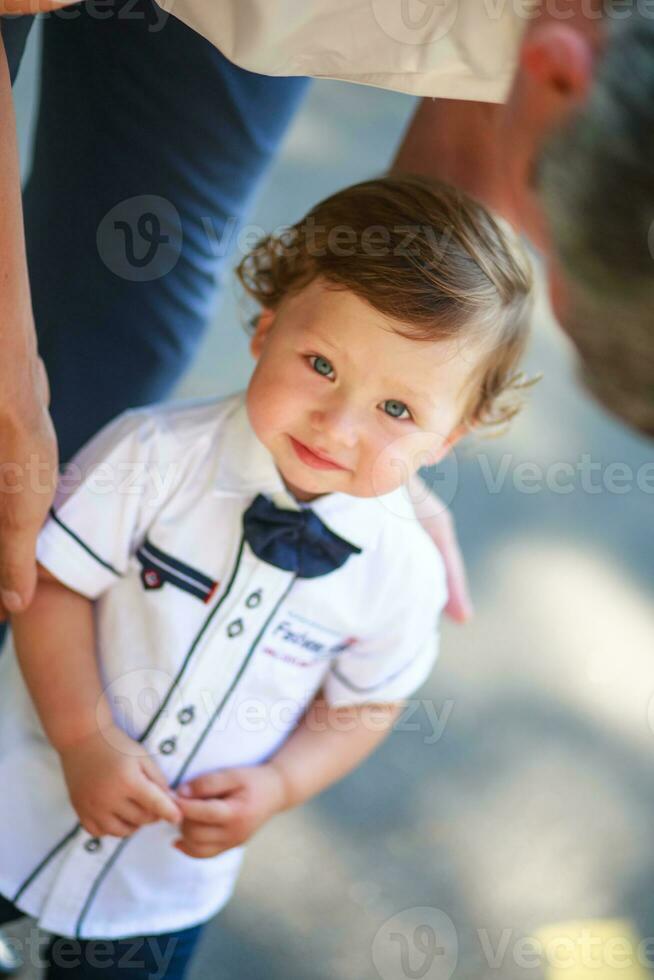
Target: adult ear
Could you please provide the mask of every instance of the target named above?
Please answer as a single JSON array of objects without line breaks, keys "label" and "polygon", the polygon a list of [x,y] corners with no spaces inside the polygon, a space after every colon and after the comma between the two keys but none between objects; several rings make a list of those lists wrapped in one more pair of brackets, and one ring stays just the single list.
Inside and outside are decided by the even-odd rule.
[{"label": "adult ear", "polygon": [[262,310],[256,322],[255,330],[250,340],[250,350],[254,358],[258,359],[263,349],[265,340],[271,328],[275,318],[275,311],[266,308]]},{"label": "adult ear", "polygon": [[531,82],[541,88],[543,95],[554,101],[581,102],[586,98],[592,82],[594,55],[593,38],[574,25],[558,22],[551,22],[534,26],[526,35],[522,43],[520,57],[521,67]]}]

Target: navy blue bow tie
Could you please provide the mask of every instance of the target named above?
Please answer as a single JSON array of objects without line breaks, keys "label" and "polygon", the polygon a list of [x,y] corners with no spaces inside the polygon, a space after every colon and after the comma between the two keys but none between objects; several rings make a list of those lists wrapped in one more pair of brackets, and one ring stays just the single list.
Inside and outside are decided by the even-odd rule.
[{"label": "navy blue bow tie", "polygon": [[260,559],[272,565],[295,573],[299,578],[311,578],[325,575],[343,565],[351,555],[360,553],[361,549],[341,538],[324,525],[315,513],[309,509],[297,511],[278,508],[272,501],[259,494],[243,515],[244,535],[252,550]]}]

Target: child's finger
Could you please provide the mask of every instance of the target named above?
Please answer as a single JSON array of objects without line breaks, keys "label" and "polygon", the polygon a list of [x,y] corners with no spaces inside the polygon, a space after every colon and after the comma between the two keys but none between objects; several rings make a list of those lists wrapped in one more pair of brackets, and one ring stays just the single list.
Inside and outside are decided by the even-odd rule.
[{"label": "child's finger", "polygon": [[180,797],[179,802],[179,807],[183,814],[185,821],[198,822],[215,826],[223,824],[230,819],[234,811],[233,805],[223,799],[191,800]]},{"label": "child's finger", "polygon": [[136,801],[131,799],[122,800],[119,810],[119,815],[125,820],[138,826],[154,822],[158,819],[150,810],[147,810]]},{"label": "child's finger", "polygon": [[97,823],[92,819],[80,818],[80,823],[83,830],[92,837],[97,837],[101,836],[101,832],[99,827]]},{"label": "child's finger", "polygon": [[190,857],[201,859],[213,857],[225,850],[229,850],[229,846],[210,845],[206,844],[191,845],[187,844],[182,840],[173,843],[173,846],[180,851]]},{"label": "child's finger", "polygon": [[179,787],[177,794],[181,797],[208,798],[227,794],[241,787],[241,780],[237,770],[223,770],[202,775]]},{"label": "child's finger", "polygon": [[184,822],[181,827],[181,838],[188,844],[218,844],[222,845],[228,842],[231,837],[230,831],[224,827],[211,824],[206,824],[191,822]]},{"label": "child's finger", "polygon": [[182,820],[182,813],[169,794],[168,790],[163,789],[148,779],[144,779],[139,791],[132,795],[132,799],[157,818],[176,824]]},{"label": "child's finger", "polygon": [[101,821],[101,833],[94,836],[100,836],[109,835],[119,837],[127,837],[134,833],[138,828],[136,825],[124,820],[118,814],[109,814]]}]

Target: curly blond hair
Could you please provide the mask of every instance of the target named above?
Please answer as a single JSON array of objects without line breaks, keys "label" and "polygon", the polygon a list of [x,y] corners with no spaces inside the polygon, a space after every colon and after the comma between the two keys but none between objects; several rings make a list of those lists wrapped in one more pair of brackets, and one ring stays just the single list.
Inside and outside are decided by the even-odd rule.
[{"label": "curly blond hair", "polygon": [[482,345],[484,352],[470,376],[463,422],[472,427],[504,425],[520,410],[522,389],[529,383],[517,368],[527,340],[532,304],[532,274],[529,259],[512,232],[462,191],[432,179],[401,175],[372,180],[344,189],[318,204],[302,220],[278,233],[264,236],[239,264],[236,272],[245,290],[262,308],[276,309],[284,297],[320,278],[333,288],[350,290],[394,322],[393,329],[414,340],[472,340]]}]

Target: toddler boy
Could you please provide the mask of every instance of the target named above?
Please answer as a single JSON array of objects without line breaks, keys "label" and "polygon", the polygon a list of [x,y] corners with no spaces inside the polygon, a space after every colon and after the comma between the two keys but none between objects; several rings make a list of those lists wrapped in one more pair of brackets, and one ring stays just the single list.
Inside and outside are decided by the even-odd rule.
[{"label": "toddler boy", "polygon": [[[1,800],[0,921],[27,912],[54,935],[48,975],[57,976],[56,950],[62,936],[80,939],[81,976],[121,977],[119,953],[129,937],[139,937],[143,951],[166,950],[165,976],[182,977],[201,927],[229,898],[242,856],[242,844],[273,814],[304,802],[356,766],[385,737],[405,700],[426,678],[436,654],[437,618],[447,596],[441,558],[418,523],[408,518],[403,487],[420,466],[437,463],[471,427],[505,421],[516,411],[517,364],[526,339],[531,286],[528,264],[510,236],[482,208],[454,189],[417,178],[390,178],[363,183],[332,196],[284,234],[264,239],[239,267],[240,279],[261,308],[250,346],[257,363],[247,391],[219,401],[148,408],[125,413],[89,443],[66,473],[39,541],[40,581],[33,606],[13,621],[16,656],[0,657],[0,785],[13,788]],[[96,969],[90,952],[99,940],[112,940],[113,960]],[[151,958],[133,976],[151,973]]]}]

